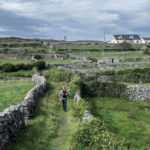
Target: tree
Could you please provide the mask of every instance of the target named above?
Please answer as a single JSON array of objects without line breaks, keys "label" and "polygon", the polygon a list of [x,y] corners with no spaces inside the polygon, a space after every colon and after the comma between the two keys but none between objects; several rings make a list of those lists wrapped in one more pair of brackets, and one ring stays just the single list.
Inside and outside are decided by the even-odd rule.
[{"label": "tree", "polygon": [[121,49],[125,51],[133,49],[132,48],[132,44],[129,43],[125,41],[121,43],[120,42],[119,46]]}]

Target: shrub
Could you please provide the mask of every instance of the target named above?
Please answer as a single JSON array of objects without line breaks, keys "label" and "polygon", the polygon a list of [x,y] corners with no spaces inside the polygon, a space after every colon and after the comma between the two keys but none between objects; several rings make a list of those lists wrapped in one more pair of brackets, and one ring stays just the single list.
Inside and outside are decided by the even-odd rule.
[{"label": "shrub", "polygon": [[28,53],[28,49],[26,47],[24,50],[25,55],[26,54]]},{"label": "shrub", "polygon": [[51,81],[58,82],[65,82],[63,81],[67,82],[70,82],[72,78],[73,74],[74,73],[68,72],[66,72],[60,71],[56,69],[51,69],[47,72],[46,72],[45,76]]},{"label": "shrub", "polygon": [[15,70],[24,70],[25,66],[24,64],[16,64],[15,66]]},{"label": "shrub", "polygon": [[148,47],[144,46],[140,49],[142,50],[144,54],[149,54],[149,50]]},{"label": "shrub", "polygon": [[121,43],[120,42],[119,46],[121,49],[125,51],[133,49],[132,48],[132,44],[129,43],[125,41]]},{"label": "shrub", "polygon": [[101,121],[99,119],[95,119],[95,118],[88,121],[87,121],[81,124],[81,125],[74,135],[73,134],[72,150],[79,149],[96,150],[126,150],[128,149],[124,141],[124,140],[117,139],[114,134],[108,131],[105,124]]},{"label": "shrub", "polygon": [[15,68],[13,64],[5,64],[2,66],[2,70],[5,72],[11,72],[15,71]]},{"label": "shrub", "polygon": [[97,59],[95,58],[89,57],[87,58],[93,62],[97,62]]},{"label": "shrub", "polygon": [[40,55],[35,55],[34,58],[37,59],[42,59],[42,56]]},{"label": "shrub", "polygon": [[40,61],[36,62],[32,65],[38,68],[39,69],[45,69],[46,68],[46,64],[45,61]]},{"label": "shrub", "polygon": [[140,49],[143,51],[145,51],[149,48],[145,46],[144,46]]},{"label": "shrub", "polygon": [[124,97],[124,91],[126,87],[126,85],[119,83],[113,82],[115,83],[105,83],[97,82],[97,80],[92,80],[94,81],[87,82],[85,85],[84,83],[84,87],[82,91],[84,97],[94,97],[96,96],[107,97],[105,96],[110,97],[116,97],[120,98]]},{"label": "shrub", "polygon": [[82,97],[82,91],[83,83],[82,79],[78,76],[77,75],[75,76],[74,77],[72,81],[71,80],[69,92],[71,97],[73,97],[77,92],[81,94]]},{"label": "shrub", "polygon": [[8,53],[9,48],[8,47],[4,47],[3,50],[4,53]]},{"label": "shrub", "polygon": [[87,111],[89,107],[88,108],[88,103],[84,100],[80,100],[82,101],[77,102],[74,107],[73,110],[73,116],[76,117],[80,118],[80,120],[83,115],[86,109]]}]

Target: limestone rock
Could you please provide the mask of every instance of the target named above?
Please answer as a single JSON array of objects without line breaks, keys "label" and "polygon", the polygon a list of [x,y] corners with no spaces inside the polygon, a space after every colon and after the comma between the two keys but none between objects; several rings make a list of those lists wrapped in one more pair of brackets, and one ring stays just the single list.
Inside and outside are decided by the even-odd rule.
[{"label": "limestone rock", "polygon": [[81,101],[82,98],[81,97],[79,93],[76,93],[74,97],[74,103]]},{"label": "limestone rock", "polygon": [[93,116],[90,112],[89,110],[85,110],[84,114],[83,115],[82,120],[88,120],[92,118],[93,118]]}]

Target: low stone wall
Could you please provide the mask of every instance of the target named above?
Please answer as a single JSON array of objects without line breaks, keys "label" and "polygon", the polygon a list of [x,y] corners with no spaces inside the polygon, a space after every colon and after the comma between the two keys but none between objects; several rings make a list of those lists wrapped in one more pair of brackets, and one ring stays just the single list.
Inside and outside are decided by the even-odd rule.
[{"label": "low stone wall", "polygon": [[150,63],[121,63],[107,64],[100,63],[99,62],[98,67],[103,68],[108,68],[113,67],[111,68],[125,67],[137,67],[150,66]]},{"label": "low stone wall", "polygon": [[47,67],[58,66],[70,69],[75,69],[85,67],[97,67],[97,64],[91,63],[80,63],[66,64],[51,64],[47,63],[46,65]]},{"label": "low stone wall", "polygon": [[129,62],[133,61],[146,60],[150,60],[150,56],[146,57],[142,57],[130,58],[123,58],[119,60],[122,62]]},{"label": "low stone wall", "polygon": [[138,83],[150,83],[150,77],[145,76],[141,76],[130,74],[127,74],[123,75],[116,75],[102,76],[98,77],[98,81],[100,82],[104,82],[102,83],[107,82],[123,82]]},{"label": "low stone wall", "polygon": [[58,69],[58,70],[62,70],[63,71],[76,73],[83,74],[88,77],[89,76],[95,76],[95,75],[111,71],[115,71],[116,73],[119,71],[112,69],[114,68],[107,68],[93,69],[82,69],[68,68],[63,66],[59,66]]},{"label": "low stone wall", "polygon": [[[33,56],[34,55],[28,54],[29,55],[24,55],[22,51],[22,54],[0,54],[0,58],[5,59],[12,59],[17,60],[18,59],[31,60]],[[44,59],[55,59],[53,60],[58,59],[66,59],[70,56],[66,55],[62,55],[50,54],[38,54]],[[20,53],[19,51],[18,53]]]},{"label": "low stone wall", "polygon": [[[143,54],[143,51],[126,51],[122,52],[104,52],[104,55],[105,54],[107,55],[118,54],[122,55],[127,54],[125,55],[130,54]],[[103,53],[103,52],[83,52],[85,53],[81,52],[77,52],[79,53],[69,53],[70,58],[71,57],[75,55],[102,55]]]},{"label": "low stone wall", "polygon": [[23,55],[13,54],[0,54],[0,58],[3,59],[11,59],[18,60],[16,59],[21,60],[23,59],[24,60],[31,60],[32,58],[32,56]]},{"label": "low stone wall", "polygon": [[3,111],[4,112],[0,113],[0,150],[4,150],[6,149],[13,138],[17,137],[20,132],[25,126],[25,124],[26,120],[34,116],[35,109],[36,105],[36,101],[38,100],[41,95],[43,95],[47,88],[46,78],[45,80],[45,78],[35,74],[34,76],[33,74],[32,80],[38,84],[34,87],[34,88],[29,91],[23,101],[14,106],[11,106]]},{"label": "low stone wall", "polygon": [[[8,51],[10,53],[25,53],[25,50],[23,49],[13,48],[9,48]],[[27,50],[28,52],[33,53],[37,53],[39,51],[37,50],[31,49],[33,50]],[[1,48],[0,47],[0,52],[3,53],[5,51]]]},{"label": "low stone wall", "polygon": [[112,97],[125,99],[130,100],[141,101],[145,100],[150,101],[150,86],[138,85],[134,84],[128,85],[122,83],[108,82],[102,83],[95,80],[90,82],[91,81],[86,82],[85,87],[86,87],[86,91],[82,91],[84,96],[88,97],[92,96],[91,97],[95,96],[102,97]]},{"label": "low stone wall", "polygon": [[12,80],[30,80],[32,78],[28,77],[12,77],[4,76],[0,76],[0,80],[5,80],[3,81]]},{"label": "low stone wall", "polygon": [[127,99],[132,100],[140,101],[145,100],[150,100],[150,86],[146,86],[136,85],[128,85],[125,90],[126,95]]}]

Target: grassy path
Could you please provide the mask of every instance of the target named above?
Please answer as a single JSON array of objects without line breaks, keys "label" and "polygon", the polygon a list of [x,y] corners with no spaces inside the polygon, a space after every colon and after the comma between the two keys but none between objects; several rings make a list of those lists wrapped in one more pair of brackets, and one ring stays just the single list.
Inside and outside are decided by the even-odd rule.
[{"label": "grassy path", "polygon": [[25,130],[22,132],[21,136],[16,139],[13,143],[10,149],[11,150],[67,150],[69,149],[71,136],[74,131],[73,129],[77,126],[79,122],[75,119],[72,116],[72,104],[73,106],[72,100],[68,100],[68,109],[67,113],[62,110],[62,105],[59,101],[58,99],[58,95],[60,88],[65,84],[66,86],[66,83],[54,83],[44,98],[39,101],[37,105],[36,117],[28,121],[27,122]]}]

